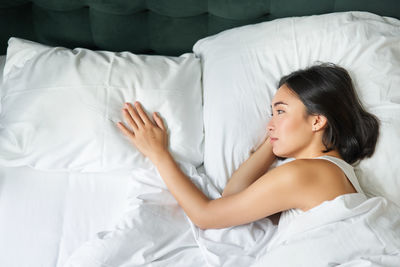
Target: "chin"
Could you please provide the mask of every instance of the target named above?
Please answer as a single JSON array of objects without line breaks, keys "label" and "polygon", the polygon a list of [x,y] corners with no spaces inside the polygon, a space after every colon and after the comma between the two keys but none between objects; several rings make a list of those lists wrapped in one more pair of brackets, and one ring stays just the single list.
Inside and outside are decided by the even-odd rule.
[{"label": "chin", "polygon": [[273,148],[273,151],[272,151],[277,158],[281,160],[288,158],[294,157],[292,156],[288,153],[286,151],[286,153],[283,151],[281,151],[277,149]]},{"label": "chin", "polygon": [[281,158],[286,157],[284,153],[283,153],[277,149],[273,148],[272,153],[273,151],[273,153],[276,157],[280,157]]}]

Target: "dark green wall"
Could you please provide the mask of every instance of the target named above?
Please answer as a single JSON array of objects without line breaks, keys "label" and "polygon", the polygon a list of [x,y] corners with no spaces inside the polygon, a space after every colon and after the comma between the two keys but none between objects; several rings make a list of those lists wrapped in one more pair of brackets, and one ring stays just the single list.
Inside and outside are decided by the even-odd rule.
[{"label": "dark green wall", "polygon": [[6,54],[7,40],[12,36],[28,39],[46,44],[70,47],[84,47],[88,48],[115,51],[129,51],[137,53],[172,55],[177,55],[191,51],[193,44],[199,39],[233,27],[260,22],[282,17],[308,15],[353,10],[368,11],[381,15],[400,18],[400,0],[261,0],[114,0],[0,0],[0,54]]}]

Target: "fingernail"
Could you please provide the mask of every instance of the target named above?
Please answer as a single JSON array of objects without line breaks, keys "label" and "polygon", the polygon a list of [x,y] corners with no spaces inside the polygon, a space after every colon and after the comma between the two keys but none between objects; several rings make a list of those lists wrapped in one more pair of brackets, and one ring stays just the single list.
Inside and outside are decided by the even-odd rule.
[{"label": "fingernail", "polygon": [[127,107],[129,107],[129,104],[127,103],[125,103],[125,107],[129,108]]}]

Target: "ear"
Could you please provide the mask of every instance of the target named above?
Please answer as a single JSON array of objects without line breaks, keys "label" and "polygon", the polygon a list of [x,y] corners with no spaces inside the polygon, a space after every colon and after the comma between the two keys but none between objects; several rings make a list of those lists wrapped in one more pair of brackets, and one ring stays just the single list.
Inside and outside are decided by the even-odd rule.
[{"label": "ear", "polygon": [[315,132],[325,129],[326,125],[327,127],[328,122],[326,117],[320,114],[316,115],[314,115],[312,121],[312,131]]}]

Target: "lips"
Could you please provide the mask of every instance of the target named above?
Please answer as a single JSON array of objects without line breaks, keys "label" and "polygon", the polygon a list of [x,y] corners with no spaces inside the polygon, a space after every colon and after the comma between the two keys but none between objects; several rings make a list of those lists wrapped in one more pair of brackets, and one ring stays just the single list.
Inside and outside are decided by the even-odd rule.
[{"label": "lips", "polygon": [[273,142],[278,140],[278,138],[271,137],[270,140],[270,142]]}]

